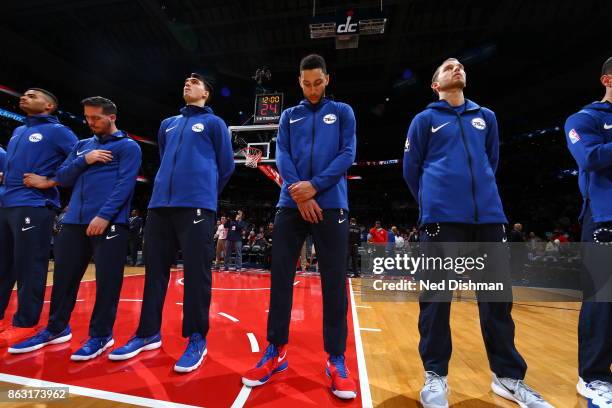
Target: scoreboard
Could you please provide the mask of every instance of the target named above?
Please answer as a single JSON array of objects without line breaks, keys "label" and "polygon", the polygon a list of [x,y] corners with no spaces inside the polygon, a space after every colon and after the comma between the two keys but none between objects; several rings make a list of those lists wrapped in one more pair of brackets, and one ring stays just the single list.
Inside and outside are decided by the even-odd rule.
[{"label": "scoreboard", "polygon": [[255,103],[254,124],[278,124],[279,122],[283,104],[283,93],[271,93],[269,94],[260,94],[256,95]]}]

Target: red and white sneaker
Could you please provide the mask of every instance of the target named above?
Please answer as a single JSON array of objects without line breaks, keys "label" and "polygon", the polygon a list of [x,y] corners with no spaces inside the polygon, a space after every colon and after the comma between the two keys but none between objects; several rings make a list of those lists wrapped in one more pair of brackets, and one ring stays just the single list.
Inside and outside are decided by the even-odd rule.
[{"label": "red and white sneaker", "polygon": [[350,373],[345,363],[345,359],[344,355],[330,355],[327,362],[326,373],[331,378],[331,392],[337,397],[343,399],[354,399],[357,395],[357,388],[354,380],[350,377]]},{"label": "red and white sneaker", "polygon": [[242,378],[242,381],[244,385],[252,387],[263,385],[275,374],[283,371],[288,368],[287,353],[287,349],[286,345],[278,347],[273,344],[269,344],[265,351],[263,356],[256,366],[245,373]]},{"label": "red and white sneaker", "polygon": [[16,327],[11,325],[0,333],[0,347],[7,347],[12,344],[20,342],[25,339],[33,336],[37,331],[37,327],[26,328]]}]

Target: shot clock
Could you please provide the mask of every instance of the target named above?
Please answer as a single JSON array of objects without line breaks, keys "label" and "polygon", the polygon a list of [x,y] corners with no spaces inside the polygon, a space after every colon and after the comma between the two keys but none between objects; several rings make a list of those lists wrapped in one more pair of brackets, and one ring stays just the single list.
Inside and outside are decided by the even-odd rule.
[{"label": "shot clock", "polygon": [[260,94],[256,95],[255,103],[254,124],[275,124],[279,123],[283,102],[283,93],[271,93],[269,94]]}]

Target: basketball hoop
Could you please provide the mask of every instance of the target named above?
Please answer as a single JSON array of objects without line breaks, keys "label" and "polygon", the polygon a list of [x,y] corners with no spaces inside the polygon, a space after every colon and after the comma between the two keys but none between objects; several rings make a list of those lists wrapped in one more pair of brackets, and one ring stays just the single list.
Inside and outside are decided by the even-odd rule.
[{"label": "basketball hoop", "polygon": [[263,153],[260,149],[253,147],[246,147],[241,150],[241,152],[245,157],[246,161],[245,162],[245,166],[253,168],[257,168],[258,164],[262,158]]}]

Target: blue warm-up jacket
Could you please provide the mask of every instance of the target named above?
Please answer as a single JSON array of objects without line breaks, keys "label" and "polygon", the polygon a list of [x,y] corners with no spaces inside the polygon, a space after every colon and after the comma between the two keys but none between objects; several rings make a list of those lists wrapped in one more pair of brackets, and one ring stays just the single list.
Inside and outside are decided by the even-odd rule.
[{"label": "blue warm-up jacket", "polygon": [[566,138],[569,149],[579,167],[579,187],[584,200],[583,213],[589,201],[594,222],[601,222],[612,221],[612,102],[595,102],[586,106],[581,110],[568,118],[565,125]]},{"label": "blue warm-up jacket", "polygon": [[404,151],[403,172],[405,180],[412,194],[418,202],[420,210],[419,224],[447,222],[475,224],[494,223],[507,223],[498,191],[495,176],[499,158],[499,141],[497,121],[495,115],[492,111],[466,99],[466,103],[458,109],[451,106],[444,100],[429,104],[426,109],[415,116],[409,128]]},{"label": "blue warm-up jacket", "polygon": [[310,181],[317,192],[314,198],[322,209],[334,209],[338,208],[348,210],[348,200],[346,174],[355,159],[356,149],[356,122],[352,108],[346,104],[324,98],[315,106],[305,99],[297,106],[286,109],[281,116],[276,148],[276,160],[279,172],[283,179],[278,207],[298,208],[287,189],[290,185],[299,181]]},{"label": "blue warm-up jacket", "polygon": [[51,177],[55,175],[57,169],[71,152],[78,139],[69,128],[61,124],[54,115],[33,115],[25,117],[25,124],[15,129],[7,147],[7,155],[3,182],[5,189],[0,198],[3,206],[8,207],[26,206],[31,207],[42,207],[46,206],[60,208],[58,188],[52,188],[44,190],[26,187],[23,183],[23,173],[33,173],[43,176]]},{"label": "blue warm-up jacket", "polygon": [[223,120],[214,114],[211,108],[188,105],[181,109],[181,114],[163,120],[159,129],[158,138],[161,160],[161,164],[156,176],[149,208],[178,207],[200,208],[216,211],[218,197],[234,171],[235,164],[229,131]]},{"label": "blue warm-up jacket", "polygon": [[[89,224],[93,218],[97,216],[109,221],[114,224],[128,224],[131,200],[141,162],[141,150],[137,142],[131,139],[122,130],[113,134],[103,137],[95,136],[79,141],[66,160],[60,167],[53,179],[63,186],[74,186],[66,215],[63,220],[63,224]],[[91,165],[86,164],[85,156],[93,150],[109,150],[113,157],[112,161],[107,163],[97,162]]]}]

